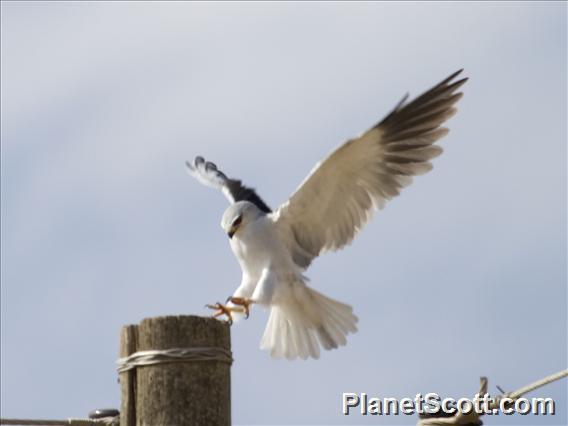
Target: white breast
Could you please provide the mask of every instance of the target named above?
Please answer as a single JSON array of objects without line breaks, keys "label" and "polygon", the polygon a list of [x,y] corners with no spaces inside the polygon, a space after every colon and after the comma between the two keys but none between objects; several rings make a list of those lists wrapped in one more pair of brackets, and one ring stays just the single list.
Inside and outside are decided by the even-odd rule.
[{"label": "white breast", "polygon": [[231,247],[243,270],[247,272],[251,277],[259,278],[263,269],[268,268],[280,269],[284,268],[287,270],[294,269],[293,263],[289,252],[281,241],[272,221],[265,216],[261,216],[260,218],[246,225],[243,229],[239,229],[230,242]]}]

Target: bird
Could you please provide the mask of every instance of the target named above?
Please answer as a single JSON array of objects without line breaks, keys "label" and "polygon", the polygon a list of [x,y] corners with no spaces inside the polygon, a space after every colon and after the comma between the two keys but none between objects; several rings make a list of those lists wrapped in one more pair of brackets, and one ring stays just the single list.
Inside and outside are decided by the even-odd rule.
[{"label": "bird", "polygon": [[346,141],[316,165],[287,201],[273,211],[253,188],[244,185],[241,180],[229,178],[213,163],[200,156],[186,163],[189,174],[204,184],[220,190],[231,203],[222,216],[221,226],[230,239],[230,246],[242,270],[241,283],[225,303],[208,304],[216,318],[225,316],[232,325],[233,319],[248,318],[252,307],[256,305],[271,309],[260,346],[274,358],[303,359],[320,357],[321,349],[330,350],[346,345],[348,334],[357,332],[358,319],[351,306],[331,298],[309,286],[306,271],[315,258],[326,252],[338,250],[349,244],[374,214],[412,182],[414,176],[425,174],[432,169],[431,160],[442,154],[442,148],[435,143],[450,131],[441,125],[456,113],[456,104],[464,93],[457,91],[469,78],[455,79],[463,72],[462,68],[408,103],[408,93],[382,120],[359,136]]}]

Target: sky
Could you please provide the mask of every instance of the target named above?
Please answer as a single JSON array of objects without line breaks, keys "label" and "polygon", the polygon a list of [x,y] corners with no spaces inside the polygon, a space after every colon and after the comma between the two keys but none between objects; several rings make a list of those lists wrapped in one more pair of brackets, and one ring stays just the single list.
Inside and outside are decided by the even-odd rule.
[{"label": "sky", "polygon": [[[407,91],[414,97],[461,67],[469,78],[457,114],[447,123],[451,133],[441,141],[445,153],[434,161],[434,168],[386,206],[347,249],[320,257],[307,272],[314,288],[355,307],[360,329],[341,350],[323,353],[318,361],[273,360],[258,347],[268,314],[261,309],[232,327],[232,416],[236,425],[317,425],[416,424],[416,416],[344,416],[341,411],[342,392],[401,398],[432,392],[457,398],[474,395],[481,376],[488,376],[490,394],[513,390],[567,367],[566,52],[566,2],[422,3],[362,3],[1,2],[1,416],[54,419],[86,416],[91,409],[120,406],[116,367],[120,327],[156,315],[208,315],[203,304],[223,300],[240,284],[240,270],[219,223],[227,203],[221,194],[196,182],[185,172],[184,161],[200,154],[216,162],[225,173],[252,185],[273,208],[285,201],[317,161],[350,137],[356,136],[382,118]],[[556,398],[556,416],[500,416],[486,419],[487,425],[567,424],[567,380],[528,395]]]}]

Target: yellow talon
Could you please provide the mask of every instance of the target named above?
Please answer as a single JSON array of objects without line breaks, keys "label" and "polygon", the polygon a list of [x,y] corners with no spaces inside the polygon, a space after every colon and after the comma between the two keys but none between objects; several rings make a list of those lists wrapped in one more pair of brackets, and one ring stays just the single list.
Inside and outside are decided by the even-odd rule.
[{"label": "yellow talon", "polygon": [[222,315],[226,315],[227,317],[227,321],[231,326],[233,322],[231,311],[234,311],[231,308],[221,304],[222,303],[218,302],[213,305],[209,304],[206,305],[207,308],[216,310],[212,315],[212,317],[216,318]]},{"label": "yellow talon", "polygon": [[242,306],[243,309],[247,319],[249,318],[250,310],[250,305],[254,303],[251,299],[240,297],[228,297],[227,301],[239,306]]}]

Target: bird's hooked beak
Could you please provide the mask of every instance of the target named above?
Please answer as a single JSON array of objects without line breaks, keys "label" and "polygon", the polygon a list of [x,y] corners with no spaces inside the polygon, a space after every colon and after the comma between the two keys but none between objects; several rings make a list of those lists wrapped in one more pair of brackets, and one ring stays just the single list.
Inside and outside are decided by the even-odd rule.
[{"label": "bird's hooked beak", "polygon": [[240,220],[238,223],[234,223],[230,228],[227,234],[230,239],[232,239],[234,234],[240,229]]},{"label": "bird's hooked beak", "polygon": [[237,231],[239,229],[242,222],[242,215],[239,215],[232,223],[230,228],[227,234],[231,240],[233,236]]},{"label": "bird's hooked beak", "polygon": [[235,227],[231,227],[231,228],[228,233],[227,232],[229,238],[232,239],[232,238],[235,233],[237,229]]}]

